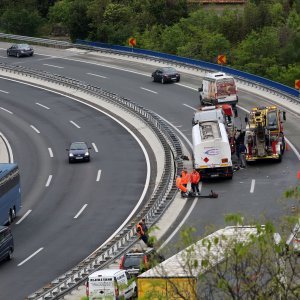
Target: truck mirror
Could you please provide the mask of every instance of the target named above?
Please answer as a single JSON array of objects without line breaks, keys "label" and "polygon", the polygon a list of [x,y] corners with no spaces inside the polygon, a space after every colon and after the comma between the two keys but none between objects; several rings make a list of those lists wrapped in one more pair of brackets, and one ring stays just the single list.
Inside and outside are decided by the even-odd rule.
[{"label": "truck mirror", "polygon": [[201,87],[197,89],[199,90],[197,91],[202,92],[203,91],[203,87]]},{"label": "truck mirror", "polygon": [[248,117],[245,117],[245,122],[248,123]]},{"label": "truck mirror", "polygon": [[286,113],[287,112],[283,111],[283,120],[286,121]]}]

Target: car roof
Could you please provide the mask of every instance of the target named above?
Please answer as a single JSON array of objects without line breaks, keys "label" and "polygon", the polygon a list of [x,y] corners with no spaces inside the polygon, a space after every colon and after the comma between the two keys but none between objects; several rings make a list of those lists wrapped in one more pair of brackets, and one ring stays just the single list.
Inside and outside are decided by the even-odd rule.
[{"label": "car roof", "polygon": [[100,270],[93,273],[88,276],[91,277],[111,277],[115,276],[119,273],[121,272],[121,273],[125,271],[126,270],[118,269],[102,269],[104,270]]}]

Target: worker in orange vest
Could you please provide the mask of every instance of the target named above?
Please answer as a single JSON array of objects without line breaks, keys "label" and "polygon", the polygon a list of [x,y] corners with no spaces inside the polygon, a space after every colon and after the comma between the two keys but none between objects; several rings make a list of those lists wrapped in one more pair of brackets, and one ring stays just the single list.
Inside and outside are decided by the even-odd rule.
[{"label": "worker in orange vest", "polygon": [[194,169],[193,170],[190,175],[190,177],[191,186],[193,193],[194,193],[198,195],[200,195],[199,187],[200,177],[201,179],[199,172]]},{"label": "worker in orange vest", "polygon": [[181,190],[181,196],[185,196],[183,195],[187,193],[187,189],[182,183],[182,178],[179,174],[176,179],[176,187]]},{"label": "worker in orange vest", "polygon": [[183,186],[187,188],[187,185],[189,181],[189,176],[188,172],[184,169],[183,168],[181,175],[181,182]]},{"label": "worker in orange vest", "polygon": [[151,246],[148,239],[148,235],[144,232],[143,228],[143,224],[144,223],[140,222],[136,224],[136,231],[139,239],[143,240],[144,243],[149,247],[153,246],[152,245]]}]

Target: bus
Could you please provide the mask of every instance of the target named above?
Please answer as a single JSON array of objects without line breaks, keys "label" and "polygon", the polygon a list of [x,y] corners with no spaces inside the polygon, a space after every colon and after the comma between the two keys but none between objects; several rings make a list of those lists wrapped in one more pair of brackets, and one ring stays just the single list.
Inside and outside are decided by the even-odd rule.
[{"label": "bus", "polygon": [[4,225],[11,224],[15,218],[21,207],[21,197],[20,176],[19,169],[17,164],[13,163],[0,163],[0,225]]}]

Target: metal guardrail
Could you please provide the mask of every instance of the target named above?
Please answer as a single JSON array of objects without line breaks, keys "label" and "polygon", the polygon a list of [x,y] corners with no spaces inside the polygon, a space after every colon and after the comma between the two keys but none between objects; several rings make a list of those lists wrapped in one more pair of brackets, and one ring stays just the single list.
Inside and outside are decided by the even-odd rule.
[{"label": "metal guardrail", "polygon": [[165,155],[164,169],[162,178],[152,196],[134,218],[128,223],[124,227],[115,237],[69,271],[48,284],[28,297],[27,299],[34,300],[57,299],[67,294],[86,280],[89,274],[97,270],[105,267],[118,257],[137,241],[135,229],[136,222],[144,216],[148,225],[153,225],[172,201],[177,193],[177,189],[174,184],[175,173],[181,170],[183,165],[181,161],[174,159],[182,155],[181,145],[177,137],[170,126],[160,119],[156,114],[129,100],[95,86],[92,86],[84,82],[42,71],[35,70],[19,66],[9,65],[0,63],[0,68],[6,72],[15,73],[28,77],[31,77],[59,84],[73,89],[80,90],[114,104],[143,120],[153,131],[159,139],[163,147]]}]

